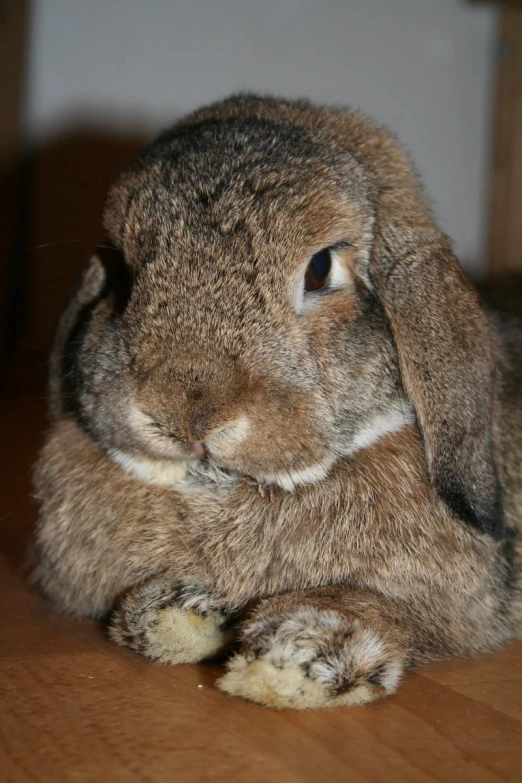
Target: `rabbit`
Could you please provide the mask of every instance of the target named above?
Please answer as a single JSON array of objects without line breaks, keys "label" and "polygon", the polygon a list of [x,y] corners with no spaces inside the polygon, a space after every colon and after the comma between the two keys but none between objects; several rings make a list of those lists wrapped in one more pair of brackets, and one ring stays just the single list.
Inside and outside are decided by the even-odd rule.
[{"label": "rabbit", "polygon": [[111,185],[103,221],[112,245],[89,262],[59,324],[50,364],[50,426],[33,478],[41,512],[35,536],[37,585],[56,606],[75,615],[104,619],[111,640],[162,663],[190,663],[226,655],[226,671],[216,684],[225,692],[271,707],[299,709],[363,704],[395,692],[406,670],[433,660],[488,651],[519,635],[522,627],[521,524],[522,492],[522,322],[486,310],[432,216],[407,155],[391,133],[349,109],[242,93],[192,113],[162,135]]}]

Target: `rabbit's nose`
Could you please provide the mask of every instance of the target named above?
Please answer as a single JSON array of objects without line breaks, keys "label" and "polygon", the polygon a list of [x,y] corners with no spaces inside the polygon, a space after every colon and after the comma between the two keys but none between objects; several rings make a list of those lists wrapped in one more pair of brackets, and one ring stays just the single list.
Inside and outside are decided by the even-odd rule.
[{"label": "rabbit's nose", "polygon": [[208,426],[208,417],[201,414],[189,419],[182,431],[182,438],[192,446],[202,446],[207,434]]},{"label": "rabbit's nose", "polygon": [[203,442],[197,442],[191,444],[191,448],[192,456],[196,459],[205,459],[207,455],[207,448]]},{"label": "rabbit's nose", "polygon": [[193,433],[198,436],[202,435],[205,431],[207,423],[205,418],[202,415],[194,420],[191,424],[191,428]]}]

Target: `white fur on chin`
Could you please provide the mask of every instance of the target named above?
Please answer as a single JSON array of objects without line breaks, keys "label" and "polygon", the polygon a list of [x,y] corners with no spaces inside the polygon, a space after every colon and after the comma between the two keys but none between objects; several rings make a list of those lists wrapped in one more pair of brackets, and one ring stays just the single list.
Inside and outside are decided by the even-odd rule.
[{"label": "white fur on chin", "polygon": [[[237,474],[219,468],[210,461],[157,459],[129,454],[118,449],[109,449],[108,454],[109,458],[126,472],[142,482],[152,485],[180,489],[193,489],[198,486],[211,484],[221,489],[231,489],[237,480]],[[415,420],[413,409],[406,403],[391,407],[387,413],[378,415],[360,430],[346,447],[341,450],[344,456],[350,456],[361,450],[371,446],[383,437],[398,431]],[[260,483],[279,487],[286,491],[293,492],[299,486],[316,484],[327,476],[336,459],[333,455],[328,461],[314,464],[296,470],[280,471],[263,477]],[[248,421],[239,421],[235,440],[240,442],[246,435]]]}]

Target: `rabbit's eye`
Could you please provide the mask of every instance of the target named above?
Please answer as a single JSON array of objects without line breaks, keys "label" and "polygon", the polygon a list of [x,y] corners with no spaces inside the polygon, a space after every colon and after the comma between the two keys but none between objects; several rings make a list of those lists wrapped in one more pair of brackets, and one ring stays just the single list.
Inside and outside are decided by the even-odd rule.
[{"label": "rabbit's eye", "polygon": [[317,252],[310,257],[307,265],[303,273],[302,268],[294,284],[292,305],[295,312],[300,314],[314,308],[325,295],[332,294],[338,291],[349,289],[353,282],[353,273],[350,257],[352,246],[348,241],[340,241]]},{"label": "rabbit's eye", "polygon": [[326,285],[330,274],[332,262],[330,249],[326,248],[314,254],[306,270],[304,284],[305,292],[321,290]]}]

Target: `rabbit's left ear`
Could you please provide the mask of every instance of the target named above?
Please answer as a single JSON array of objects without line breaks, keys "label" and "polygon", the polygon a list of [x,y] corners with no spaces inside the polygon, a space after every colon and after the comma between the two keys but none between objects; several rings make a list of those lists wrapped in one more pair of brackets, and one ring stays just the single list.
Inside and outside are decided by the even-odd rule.
[{"label": "rabbit's left ear", "polygon": [[488,320],[475,291],[461,269],[446,237],[432,227],[432,231],[405,230],[396,244],[386,231],[376,237],[375,257],[369,268],[373,283],[389,319],[397,349],[403,382],[416,411],[424,440],[431,477],[438,494],[456,515],[482,532],[498,539],[502,533],[501,491],[493,454],[492,433],[494,371],[493,343]]}]

